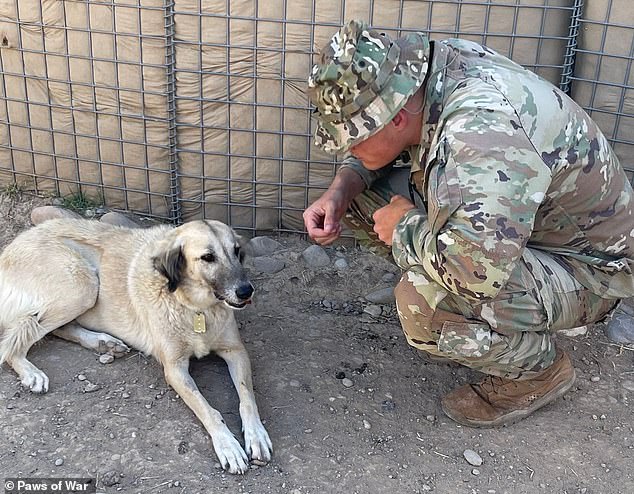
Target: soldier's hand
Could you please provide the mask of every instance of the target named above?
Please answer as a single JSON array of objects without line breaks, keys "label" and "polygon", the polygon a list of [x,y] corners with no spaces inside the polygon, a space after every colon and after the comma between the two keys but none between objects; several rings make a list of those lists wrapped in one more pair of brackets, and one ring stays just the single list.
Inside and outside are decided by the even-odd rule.
[{"label": "soldier's hand", "polygon": [[348,205],[342,195],[334,191],[329,190],[303,212],[303,218],[309,237],[321,245],[327,245],[333,242],[340,236],[342,229],[340,221]]},{"label": "soldier's hand", "polygon": [[316,242],[321,245],[326,245],[332,243],[340,236],[342,229],[341,220],[354,197],[364,190],[365,184],[360,175],[350,169],[342,168],[338,172],[329,187],[322,196],[304,211],[303,216],[308,235]]},{"label": "soldier's hand", "polygon": [[392,244],[393,233],[396,226],[404,215],[411,209],[415,209],[415,205],[403,196],[396,195],[391,198],[390,203],[382,208],[378,209],[373,215],[374,225],[374,230],[377,234],[380,240],[388,245]]}]

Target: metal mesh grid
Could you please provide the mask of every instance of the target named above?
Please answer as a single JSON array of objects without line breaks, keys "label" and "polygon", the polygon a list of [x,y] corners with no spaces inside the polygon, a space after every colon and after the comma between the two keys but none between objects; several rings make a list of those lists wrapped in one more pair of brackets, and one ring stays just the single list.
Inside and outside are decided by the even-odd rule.
[{"label": "metal mesh grid", "polygon": [[41,194],[70,195],[80,193],[97,202],[103,201],[118,208],[138,210],[157,217],[170,217],[170,205],[175,202],[164,184],[170,180],[169,141],[165,138],[169,124],[166,96],[166,33],[164,21],[166,9],[163,2],[109,2],[13,0],[2,4],[2,48],[0,52],[0,69],[2,73],[0,115],[0,158],[0,177],[10,174],[15,181]]},{"label": "metal mesh grid", "polygon": [[[627,51],[614,53],[611,36],[632,36],[632,24],[615,13],[629,10],[626,0],[266,0],[11,0],[0,5],[0,182],[18,182],[38,192],[64,195],[77,192],[103,199],[108,207],[135,211],[177,222],[202,217],[220,219],[252,233],[264,230],[302,231],[301,211],[327,187],[336,169],[335,161],[312,146],[312,125],[304,83],[317,51],[340,25],[350,18],[360,18],[392,34],[413,30],[424,30],[434,39],[458,36],[488,45],[567,90],[572,87],[573,95],[593,114],[618,151],[629,151],[632,144],[631,45]],[[591,59],[573,69],[574,55]],[[616,64],[624,69],[616,79],[610,69]],[[588,30],[604,33],[596,39],[587,35]],[[601,99],[609,93],[613,109]]]},{"label": "metal mesh grid", "polygon": [[[184,190],[196,190],[195,194],[184,193],[180,200],[185,218],[202,216],[220,218],[236,226],[258,230],[273,227],[283,230],[302,231],[301,212],[329,183],[335,171],[335,161],[311,146],[312,129],[308,104],[304,94],[305,81],[316,52],[342,23],[353,17],[363,18],[376,27],[397,35],[404,31],[424,30],[435,39],[458,36],[484,43],[507,55],[555,83],[559,83],[568,43],[569,23],[574,6],[567,0],[450,1],[446,0],[385,2],[364,0],[326,0],[296,1],[282,0],[275,2],[176,2],[176,25],[187,26],[177,40],[177,74],[182,84],[177,87],[177,106],[192,109],[178,118],[180,171]],[[208,111],[221,112],[225,117],[204,121]],[[223,52],[225,59],[205,60],[209,52]],[[213,138],[214,132],[226,136],[221,142]],[[191,58],[178,54],[192,52]]]},{"label": "metal mesh grid", "polygon": [[631,180],[634,176],[634,72],[633,68],[634,56],[634,11],[631,0],[596,0],[586,2],[586,6],[581,22],[581,34],[576,51],[576,59],[575,72],[572,78],[572,96],[591,116],[598,124],[618,155]]}]

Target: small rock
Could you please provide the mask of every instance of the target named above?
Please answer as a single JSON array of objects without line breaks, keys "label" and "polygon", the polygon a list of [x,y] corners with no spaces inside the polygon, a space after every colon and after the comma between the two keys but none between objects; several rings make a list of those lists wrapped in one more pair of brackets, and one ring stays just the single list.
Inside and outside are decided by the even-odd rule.
[{"label": "small rock", "polygon": [[189,443],[186,441],[180,441],[177,447],[177,450],[178,454],[186,454],[189,450]]},{"label": "small rock", "polygon": [[436,416],[434,415],[427,415],[426,418],[427,421],[431,422],[435,422],[436,418]]},{"label": "small rock", "polygon": [[396,275],[395,274],[390,272],[387,272],[382,276],[381,281],[385,283],[392,283],[396,279]]},{"label": "small rock", "polygon": [[107,487],[111,487],[119,483],[120,476],[119,472],[113,470],[105,473],[100,476],[102,484]]},{"label": "small rock", "polygon": [[377,290],[365,295],[365,298],[370,302],[377,304],[391,304],[395,302],[394,290],[391,286],[383,289]]},{"label": "small rock", "polygon": [[73,211],[59,206],[41,206],[33,209],[31,213],[31,222],[35,225],[39,224],[49,219],[64,218],[82,218],[80,215]]},{"label": "small rock", "polygon": [[586,334],[588,330],[588,326],[582,326],[578,327],[568,329],[565,329],[557,331],[557,333],[570,337],[573,337],[582,336]]},{"label": "small rock", "polygon": [[342,271],[346,270],[349,267],[347,262],[345,259],[341,258],[340,258],[335,261],[334,265],[337,270]]},{"label": "small rock", "polygon": [[119,461],[121,459],[121,455],[119,454],[114,454],[111,456],[111,460],[114,461]]},{"label": "small rock", "polygon": [[113,362],[114,360],[114,356],[109,354],[101,354],[99,358],[99,362],[102,364],[109,364]]},{"label": "small rock", "polygon": [[309,434],[310,434],[314,431],[312,429],[308,428],[309,429],[306,429],[305,428],[304,433]]},{"label": "small rock", "polygon": [[8,405],[7,403],[6,409],[10,410],[14,408],[14,405],[10,403]]},{"label": "small rock", "polygon": [[274,274],[284,269],[287,266],[283,260],[262,256],[254,259],[253,262],[253,268],[257,271],[261,273]]},{"label": "small rock", "polygon": [[87,393],[93,392],[97,390],[98,389],[98,385],[88,382],[84,388],[84,392]]},{"label": "small rock", "polygon": [[248,243],[248,249],[250,253],[253,257],[258,257],[272,254],[278,250],[283,248],[282,244],[273,239],[269,237],[263,236],[259,236],[257,237],[253,237]]},{"label": "small rock", "polygon": [[617,310],[605,329],[605,333],[608,339],[615,343],[626,344],[634,343],[634,318],[626,313]]},{"label": "small rock", "polygon": [[325,267],[330,264],[330,259],[327,253],[321,246],[317,245],[312,245],[305,249],[302,253],[302,257],[304,261],[309,267],[316,268]]},{"label": "small rock", "polygon": [[[113,211],[103,214],[100,219],[100,222],[116,226],[135,229],[142,226],[139,222],[135,221],[132,217],[120,212]],[[101,211],[97,210],[97,214],[101,214]]]},{"label": "small rock", "polygon": [[[253,459],[252,458],[251,463],[258,466],[266,466],[267,464],[266,462],[258,459]],[[220,464],[218,464],[219,469],[220,468]]]},{"label": "small rock", "polygon": [[480,474],[480,470],[476,468],[474,468],[471,473],[476,476],[479,476]]},{"label": "small rock", "polygon": [[341,380],[341,381],[344,387],[349,388],[353,386],[354,384],[352,380],[348,378],[345,378]]},{"label": "small rock", "polygon": [[370,430],[371,429],[371,425],[370,422],[364,419],[363,421],[363,425],[366,430]]},{"label": "small rock", "polygon": [[64,459],[60,458],[59,458],[55,460],[55,466],[62,466],[64,463]]},{"label": "small rock", "polygon": [[396,405],[394,401],[390,399],[386,400],[385,399],[382,403],[382,409],[385,411],[392,411],[395,409]]},{"label": "small rock", "polygon": [[382,310],[381,306],[377,305],[369,305],[365,307],[364,307],[363,311],[373,317],[380,317],[383,311]]},{"label": "small rock", "polygon": [[600,381],[600,377],[598,376],[592,376],[590,380],[592,381],[590,382],[598,382]]},{"label": "small rock", "polygon": [[88,378],[85,375],[81,374],[80,373],[77,377],[78,380],[80,381],[84,381]]},{"label": "small rock", "polygon": [[130,397],[130,394],[126,392],[125,392],[123,393],[122,394],[122,398],[126,399]]},{"label": "small rock", "polygon": [[289,383],[290,386],[292,387],[299,388],[300,386],[300,382],[297,380],[291,380]]},{"label": "small rock", "polygon": [[467,462],[473,466],[478,466],[482,465],[483,461],[479,454],[471,449],[468,449],[463,452],[463,455]]}]

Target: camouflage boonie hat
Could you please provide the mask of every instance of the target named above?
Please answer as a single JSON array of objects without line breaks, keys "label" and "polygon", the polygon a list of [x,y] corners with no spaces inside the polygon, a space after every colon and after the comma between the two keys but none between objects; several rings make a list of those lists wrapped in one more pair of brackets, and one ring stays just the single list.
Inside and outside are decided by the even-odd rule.
[{"label": "camouflage boonie hat", "polygon": [[369,28],[365,22],[353,20],[339,30],[321,51],[319,62],[313,66],[308,81],[308,94],[314,105],[318,123],[315,135],[315,144],[330,153],[345,151],[383,128],[398,112],[423,83],[428,69],[429,57],[429,39],[422,33],[409,33],[393,41],[387,34]]}]

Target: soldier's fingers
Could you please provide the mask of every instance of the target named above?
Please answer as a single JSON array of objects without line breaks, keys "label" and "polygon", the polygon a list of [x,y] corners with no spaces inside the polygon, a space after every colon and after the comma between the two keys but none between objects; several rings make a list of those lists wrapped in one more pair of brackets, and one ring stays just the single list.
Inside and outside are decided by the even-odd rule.
[{"label": "soldier's fingers", "polygon": [[332,243],[337,239],[339,235],[335,235],[330,235],[318,237],[313,239],[317,243],[320,245],[328,245]]},{"label": "soldier's fingers", "polygon": [[313,231],[320,230],[323,228],[324,215],[320,212],[313,209],[307,209],[303,215],[304,223],[309,233]]}]

